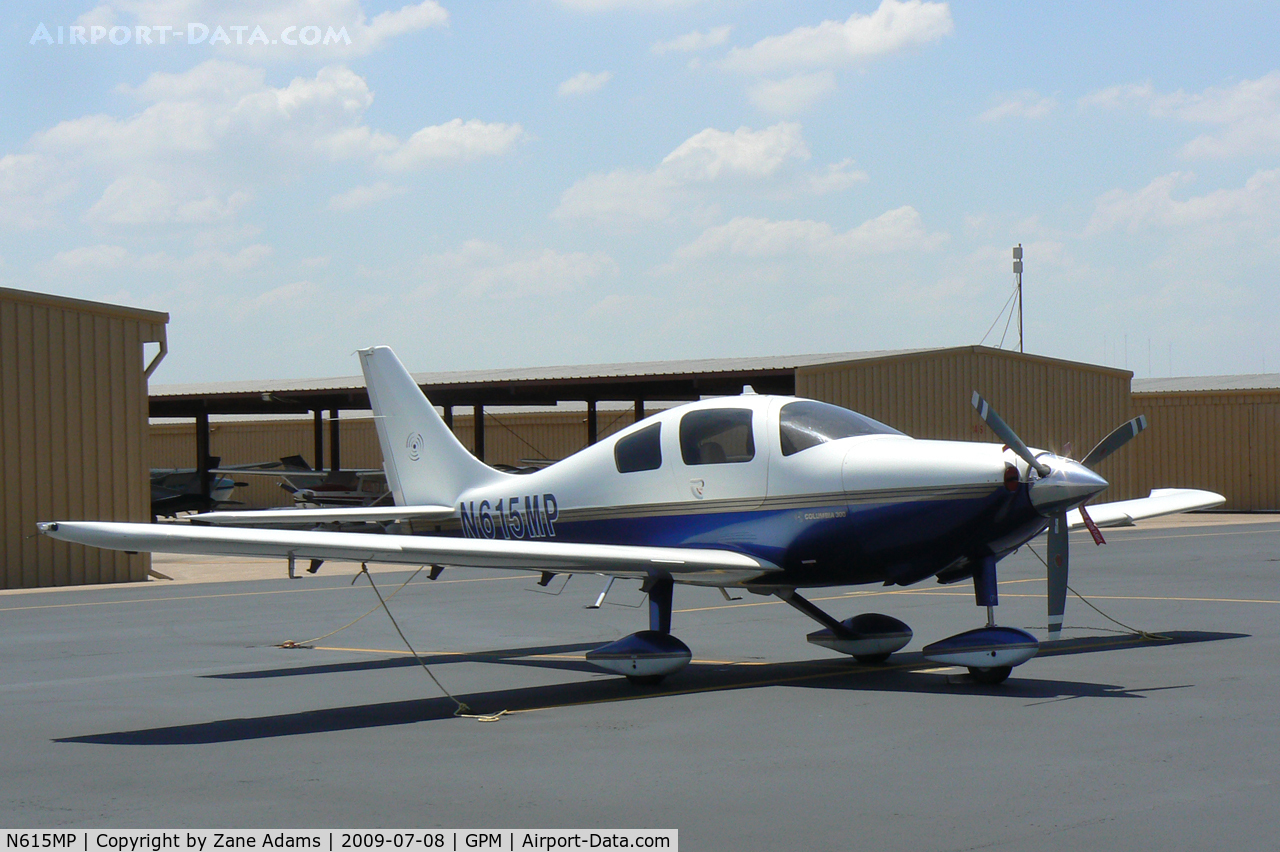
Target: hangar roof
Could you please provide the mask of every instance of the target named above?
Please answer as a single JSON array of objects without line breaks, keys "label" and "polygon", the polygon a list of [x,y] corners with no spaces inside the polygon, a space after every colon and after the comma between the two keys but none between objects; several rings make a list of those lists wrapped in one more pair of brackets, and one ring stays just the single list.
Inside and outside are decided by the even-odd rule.
[{"label": "hangar roof", "polygon": [[[488,406],[553,405],[562,401],[663,401],[694,400],[704,396],[739,394],[748,383],[759,393],[794,394],[796,385],[796,371],[807,367],[895,359],[963,351],[985,352],[1002,357],[1044,362],[1071,363],[1080,369],[1132,376],[1125,371],[981,346],[965,346],[799,355],[520,368],[500,370],[412,373],[414,378],[434,404],[442,406]],[[152,386],[150,393],[151,417],[191,417],[203,414],[287,414],[326,410],[367,410],[369,405],[362,375],[332,378],[271,380]]]},{"label": "hangar roof", "polygon": [[1261,390],[1266,391],[1280,390],[1280,373],[1236,375],[1164,378],[1150,379],[1135,379],[1132,383],[1132,393],[1205,393]]},{"label": "hangar roof", "polygon": [[[413,373],[413,378],[437,405],[551,405],[563,400],[694,400],[704,395],[737,394],[748,383],[759,393],[794,393],[796,370],[803,367],[893,357],[943,350],[920,349],[823,354],[521,368],[500,370]],[[153,386],[150,391],[152,417],[190,416],[201,410],[211,413],[244,414],[304,413],[316,409],[369,409],[363,375],[331,378],[266,380]]]}]

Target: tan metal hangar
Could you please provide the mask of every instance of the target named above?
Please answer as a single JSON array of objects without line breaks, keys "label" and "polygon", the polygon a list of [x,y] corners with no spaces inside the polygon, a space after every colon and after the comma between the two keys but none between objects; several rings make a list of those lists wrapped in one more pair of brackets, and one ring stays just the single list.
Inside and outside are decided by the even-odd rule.
[{"label": "tan metal hangar", "polygon": [[[706,396],[739,394],[748,384],[757,393],[797,394],[850,407],[919,438],[995,440],[970,407],[972,391],[979,390],[1029,444],[1081,456],[1113,427],[1138,413],[1148,415],[1148,432],[1104,463],[1099,472],[1112,483],[1107,500],[1143,496],[1154,486],[1210,488],[1227,496],[1227,511],[1280,511],[1276,455],[1280,426],[1280,375],[1133,381],[1130,371],[978,346],[927,349],[414,374],[415,380],[441,409],[464,445],[491,464],[519,465],[562,458],[662,407]],[[148,378],[167,350],[165,313],[0,288],[0,472],[4,490],[0,514],[0,554],[5,588],[136,581],[147,578],[150,557],[71,546],[32,534],[39,519],[147,520],[150,516],[148,470],[153,467],[208,468],[213,456],[226,465],[304,454],[317,466],[351,469],[382,466],[362,377],[146,387]],[[283,505],[291,500],[268,476],[236,496],[252,506]]]},{"label": "tan metal hangar", "polygon": [[0,555],[5,589],[146,580],[150,566],[150,553],[129,554],[70,545],[32,534],[37,521],[63,517],[142,521],[150,520],[147,380],[165,354],[168,314],[0,287],[0,481],[4,492],[0,509]]},{"label": "tan metal hangar", "polygon": [[[648,410],[706,396],[739,394],[747,386],[758,393],[794,394],[848,406],[916,437],[968,440],[992,439],[969,405],[973,390],[980,390],[1033,445],[1060,450],[1069,443],[1083,453],[1129,415],[1131,372],[978,346],[753,358],[691,360],[449,373],[414,373],[414,377],[465,445],[488,463],[514,466],[562,458],[634,422]],[[198,462],[200,434],[208,422],[208,453],[228,463],[270,460],[295,453],[325,459],[330,467],[364,468],[382,465],[372,420],[339,413],[368,408],[361,376],[298,382],[258,382],[156,387],[152,393],[152,415],[187,420],[153,424],[153,457],[156,464],[192,466]],[[272,485],[253,483],[236,497],[254,506],[285,505],[289,496]],[[1112,494],[1135,496],[1127,486],[1128,462],[1120,455],[1104,463],[1101,472],[1115,484]],[[249,419],[217,420],[216,414],[253,416]],[[292,420],[271,420],[272,415],[304,415]]]}]

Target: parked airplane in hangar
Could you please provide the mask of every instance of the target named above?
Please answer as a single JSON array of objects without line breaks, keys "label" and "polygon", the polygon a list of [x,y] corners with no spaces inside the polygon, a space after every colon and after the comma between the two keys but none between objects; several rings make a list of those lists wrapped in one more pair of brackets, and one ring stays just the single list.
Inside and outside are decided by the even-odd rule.
[{"label": "parked airplane in hangar", "polygon": [[[486,466],[460,444],[390,349],[376,346],[359,352],[395,506],[311,511],[321,519],[393,522],[391,534],[63,521],[40,523],[41,532],[61,540],[120,550],[517,569],[544,573],[587,573],[638,579],[648,597],[650,627],[587,653],[589,662],[638,682],[654,682],[687,666],[692,651],[671,633],[673,586],[681,583],[773,594],[823,625],[807,640],[868,662],[881,662],[910,642],[913,631],[898,619],[872,612],[839,621],[800,595],[799,589],[862,584],[909,585],[933,577],[944,584],[972,580],[977,603],[987,609],[987,625],[933,643],[922,650],[927,660],[967,667],[978,680],[997,684],[1036,653],[1039,641],[1027,631],[995,625],[998,562],[1049,528],[1049,634],[1057,637],[1065,607],[1069,527],[1095,525],[1083,505],[1109,484],[1091,469],[1144,428],[1143,417],[1123,424],[1080,461],[1027,447],[975,391],[977,413],[1006,444],[916,440],[856,412],[813,400],[751,394],[698,401],[656,414],[545,469],[520,476]],[[1095,506],[1091,514],[1104,524],[1220,505],[1220,494],[1169,488],[1145,498]]]}]

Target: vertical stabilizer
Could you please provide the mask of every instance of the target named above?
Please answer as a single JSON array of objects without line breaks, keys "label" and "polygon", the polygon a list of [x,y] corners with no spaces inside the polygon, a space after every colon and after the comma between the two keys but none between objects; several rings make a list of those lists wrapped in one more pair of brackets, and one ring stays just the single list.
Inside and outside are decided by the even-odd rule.
[{"label": "vertical stabilizer", "polygon": [[457,439],[390,348],[381,346],[358,351],[376,424],[389,486],[398,505],[453,505],[466,489],[501,479],[507,476],[476,459]]}]

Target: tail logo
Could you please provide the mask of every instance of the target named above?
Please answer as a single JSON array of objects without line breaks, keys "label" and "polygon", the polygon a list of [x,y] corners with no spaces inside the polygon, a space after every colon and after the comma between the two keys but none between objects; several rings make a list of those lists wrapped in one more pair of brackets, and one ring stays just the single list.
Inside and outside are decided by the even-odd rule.
[{"label": "tail logo", "polygon": [[420,460],[421,456],[421,451],[425,440],[419,431],[408,434],[405,445],[408,451],[408,455],[410,460],[415,462]]}]

